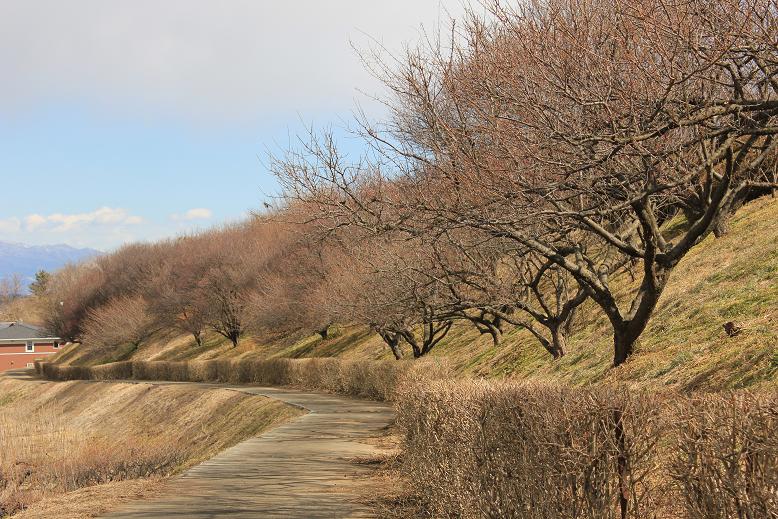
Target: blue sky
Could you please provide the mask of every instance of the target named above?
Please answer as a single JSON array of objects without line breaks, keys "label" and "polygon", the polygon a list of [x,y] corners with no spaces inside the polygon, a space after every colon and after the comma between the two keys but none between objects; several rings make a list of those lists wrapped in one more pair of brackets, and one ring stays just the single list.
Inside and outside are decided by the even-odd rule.
[{"label": "blue sky", "polygon": [[382,95],[380,84],[366,72],[353,45],[365,52],[382,47],[391,52],[401,51],[403,43],[418,41],[422,24],[429,30],[463,10],[460,1],[402,0],[391,3],[352,0],[271,2],[240,0],[221,2],[188,0],[109,2],[98,0],[9,0],[0,4],[0,171],[4,187],[0,213],[0,240],[33,244],[62,243],[108,250],[128,241],[156,239],[243,218],[277,189],[266,167],[267,152],[282,150],[307,123],[316,127],[342,124],[359,102],[371,116],[381,117],[380,106],[361,93]]}]

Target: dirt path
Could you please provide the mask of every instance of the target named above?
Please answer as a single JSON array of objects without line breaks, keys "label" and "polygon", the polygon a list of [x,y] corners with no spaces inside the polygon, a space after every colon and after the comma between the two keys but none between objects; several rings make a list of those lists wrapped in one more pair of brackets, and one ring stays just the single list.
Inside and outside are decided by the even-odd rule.
[{"label": "dirt path", "polygon": [[372,469],[353,462],[353,458],[375,454],[377,450],[365,440],[379,436],[394,417],[391,408],[385,404],[336,396],[273,388],[204,384],[196,384],[203,387],[219,387],[278,399],[308,409],[307,414],[257,437],[249,439],[190,469],[168,483],[171,490],[152,500],[131,502],[105,517],[129,519],[176,518],[352,518],[371,517],[369,509],[355,501],[356,476],[365,475]]}]

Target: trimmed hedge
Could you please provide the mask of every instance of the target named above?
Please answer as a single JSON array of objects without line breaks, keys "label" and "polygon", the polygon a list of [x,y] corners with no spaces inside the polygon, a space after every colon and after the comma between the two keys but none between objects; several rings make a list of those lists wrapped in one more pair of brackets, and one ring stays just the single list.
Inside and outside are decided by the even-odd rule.
[{"label": "trimmed hedge", "polygon": [[433,517],[508,517],[541,519],[702,518],[765,519],[778,517],[778,394],[743,391],[689,396],[629,390],[617,387],[579,388],[500,382],[433,381],[406,388],[411,393],[398,404],[398,421],[404,433],[404,466],[411,488],[418,489]]},{"label": "trimmed hedge", "polygon": [[225,360],[182,362],[156,361],[125,361],[89,367],[77,366],[63,366],[51,363],[35,362],[37,372],[52,380],[157,380],[264,385],[269,386],[291,386],[309,390],[335,393],[382,401],[394,400],[395,389],[403,385],[403,380],[424,377],[444,377],[449,374],[445,365],[431,361],[422,362],[406,361],[343,361],[332,358],[314,358],[308,359]]}]

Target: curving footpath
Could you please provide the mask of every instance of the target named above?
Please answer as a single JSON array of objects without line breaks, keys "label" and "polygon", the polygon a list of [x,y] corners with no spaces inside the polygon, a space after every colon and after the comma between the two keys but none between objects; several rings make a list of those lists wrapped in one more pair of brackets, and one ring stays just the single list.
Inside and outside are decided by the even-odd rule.
[{"label": "curving footpath", "polygon": [[153,500],[133,502],[106,516],[115,519],[187,518],[198,519],[227,517],[236,518],[362,518],[372,516],[368,508],[354,501],[354,477],[369,472],[369,468],[354,463],[350,458],[374,454],[376,449],[364,441],[369,438],[379,436],[394,418],[391,408],[384,404],[329,395],[274,388],[237,386],[214,384],[195,384],[204,387],[218,387],[277,399],[307,409],[309,413],[259,436],[247,440],[192,468],[174,480],[171,485],[175,495],[164,495]]},{"label": "curving footpath", "polygon": [[[371,469],[353,462],[352,458],[374,454],[378,451],[365,440],[381,435],[394,418],[391,407],[385,404],[327,394],[310,393],[286,389],[199,383],[116,381],[164,385],[171,384],[189,384],[205,387],[222,388],[277,399],[306,409],[309,413],[258,436],[245,441],[192,468],[170,482],[170,491],[156,498],[128,503],[105,517],[117,519],[206,518],[358,518],[373,517],[368,507],[355,501],[355,476],[366,475]],[[6,376],[32,381],[36,378],[25,372],[6,372]]]}]

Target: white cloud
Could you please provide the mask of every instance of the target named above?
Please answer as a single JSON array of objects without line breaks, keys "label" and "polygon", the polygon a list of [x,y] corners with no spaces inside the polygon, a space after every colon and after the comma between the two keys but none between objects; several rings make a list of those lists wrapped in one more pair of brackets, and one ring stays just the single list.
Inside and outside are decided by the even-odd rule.
[{"label": "white cloud", "polygon": [[21,228],[21,222],[18,218],[12,217],[13,218],[0,219],[0,232],[7,233],[13,233],[18,232]]},{"label": "white cloud", "polygon": [[211,216],[212,212],[204,208],[196,208],[182,213],[179,222],[157,221],[152,217],[146,218],[132,213],[126,209],[104,206],[88,212],[78,213],[54,213],[50,214],[32,213],[22,217],[11,216],[0,220],[0,241],[18,242],[33,245],[40,245],[66,243],[78,247],[87,247],[108,251],[124,244],[140,240],[157,240],[193,230],[198,221]]},{"label": "white cloud", "polygon": [[182,214],[172,214],[171,219],[175,221],[183,221],[202,220],[206,220],[212,218],[213,214],[212,210],[205,208],[194,208],[189,210]]},{"label": "white cloud", "polygon": [[38,214],[31,214],[24,218],[26,230],[30,232],[38,230],[44,230],[54,232],[67,232],[87,226],[102,225],[136,225],[143,222],[142,218],[129,214],[126,210],[119,208],[101,207],[94,211],[86,213],[76,213],[72,214],[54,213],[46,216]]},{"label": "white cloud", "polygon": [[25,226],[28,231],[32,231],[39,227],[40,227],[46,224],[47,220],[45,217],[39,214],[32,214],[25,217]]}]

